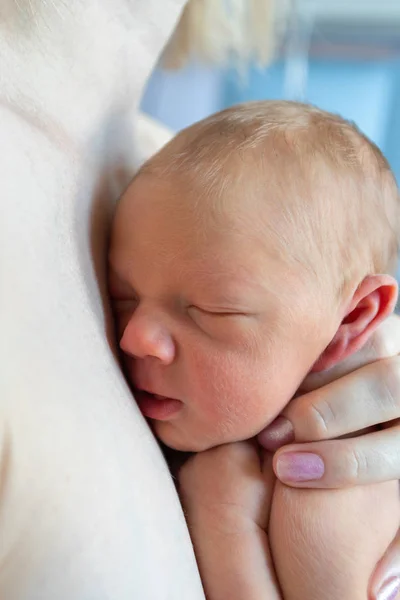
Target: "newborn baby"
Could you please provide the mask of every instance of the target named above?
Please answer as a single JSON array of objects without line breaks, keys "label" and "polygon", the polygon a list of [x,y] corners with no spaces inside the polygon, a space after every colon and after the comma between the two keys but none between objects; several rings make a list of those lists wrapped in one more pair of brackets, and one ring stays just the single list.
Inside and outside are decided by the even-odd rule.
[{"label": "newborn baby", "polygon": [[184,130],[142,167],[118,204],[110,243],[110,290],[125,370],[142,413],[151,420],[155,433],[165,444],[180,450],[199,451],[228,442],[250,439],[271,422],[291,399],[308,373],[328,369],[359,349],[382,320],[394,310],[398,289],[393,275],[396,263],[399,214],[398,191],[391,170],[378,148],[353,126],[342,118],[299,103],[263,101],[230,108]]}]

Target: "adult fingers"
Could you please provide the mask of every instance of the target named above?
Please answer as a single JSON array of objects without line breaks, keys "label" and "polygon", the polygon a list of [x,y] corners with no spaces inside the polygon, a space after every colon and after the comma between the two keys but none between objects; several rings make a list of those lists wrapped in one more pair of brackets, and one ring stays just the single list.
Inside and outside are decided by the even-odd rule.
[{"label": "adult fingers", "polygon": [[400,357],[396,356],[370,364],[339,379],[325,386],[293,399],[281,415],[269,426],[259,434],[258,439],[261,445],[272,452],[284,444],[294,442],[306,442],[332,439],[376,425],[390,422],[400,417]]},{"label": "adult fingers", "polygon": [[273,460],[274,471],[281,482],[294,487],[317,488],[339,488],[400,479],[400,424],[387,429],[353,438],[315,442],[285,446],[276,453]]},{"label": "adult fingers", "polygon": [[300,393],[308,392],[321,387],[354,371],[366,365],[382,359],[389,358],[400,354],[400,316],[396,315],[392,315],[383,322],[360,350],[332,368],[328,370],[317,373],[312,373],[306,377],[300,388]]}]

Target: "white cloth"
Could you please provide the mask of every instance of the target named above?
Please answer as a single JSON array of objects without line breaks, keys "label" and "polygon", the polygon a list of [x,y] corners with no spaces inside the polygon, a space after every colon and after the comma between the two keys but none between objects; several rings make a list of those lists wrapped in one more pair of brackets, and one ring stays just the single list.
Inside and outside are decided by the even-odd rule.
[{"label": "white cloth", "polygon": [[191,545],[177,496],[162,457],[121,376],[104,334],[111,324],[103,309],[104,285],[105,241],[112,199],[133,172],[133,128],[142,89],[160,51],[177,20],[185,0],[2,0],[0,12],[0,208],[0,599],[9,600],[195,600],[203,598]]}]

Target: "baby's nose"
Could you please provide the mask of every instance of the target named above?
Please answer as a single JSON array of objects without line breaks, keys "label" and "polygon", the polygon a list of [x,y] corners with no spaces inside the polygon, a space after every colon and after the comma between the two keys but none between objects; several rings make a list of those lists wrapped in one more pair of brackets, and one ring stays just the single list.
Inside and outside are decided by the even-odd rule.
[{"label": "baby's nose", "polygon": [[122,351],[131,356],[137,358],[153,357],[158,359],[165,364],[169,364],[173,362],[175,354],[174,342],[170,333],[157,319],[148,315],[143,315],[136,311],[132,316],[124,330],[123,334],[120,340],[120,347]]}]

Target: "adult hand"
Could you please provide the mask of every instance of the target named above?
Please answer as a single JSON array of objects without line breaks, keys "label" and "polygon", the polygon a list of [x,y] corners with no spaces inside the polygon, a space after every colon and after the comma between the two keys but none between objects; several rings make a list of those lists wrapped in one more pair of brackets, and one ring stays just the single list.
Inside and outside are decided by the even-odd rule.
[{"label": "adult hand", "polygon": [[[329,371],[309,375],[301,386],[300,395],[295,398],[272,425],[259,435],[259,441],[266,448],[277,451],[273,463],[275,473],[282,482],[292,487],[337,488],[400,479],[400,357],[400,317],[393,316],[384,322],[371,338],[368,344],[356,354]],[[371,582],[371,599],[376,597],[385,580],[393,581],[394,576],[400,576],[400,533],[390,547],[379,565]]]}]

